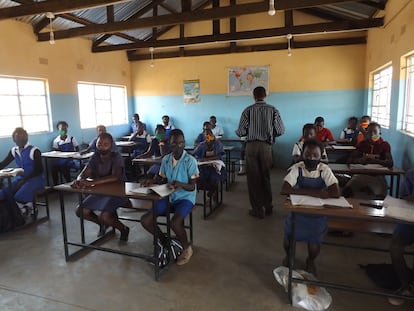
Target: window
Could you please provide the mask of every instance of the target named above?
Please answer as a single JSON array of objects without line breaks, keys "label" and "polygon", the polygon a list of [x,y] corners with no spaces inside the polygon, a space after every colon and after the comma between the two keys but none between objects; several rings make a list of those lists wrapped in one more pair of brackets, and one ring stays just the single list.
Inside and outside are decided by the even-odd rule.
[{"label": "window", "polygon": [[121,86],[116,86],[85,83],[78,83],[78,92],[80,112],[80,122],[81,128],[91,128],[101,124],[106,126],[110,125],[127,124],[126,88]]},{"label": "window", "polygon": [[403,131],[414,134],[414,53],[406,58],[406,68],[405,99],[404,110],[403,127]]},{"label": "window", "polygon": [[16,127],[22,127],[29,133],[50,131],[50,108],[47,90],[46,81],[41,79],[33,79],[6,77],[0,77],[0,102],[3,108],[0,111],[0,136],[11,136]]},{"label": "window", "polygon": [[388,66],[372,74],[372,96],[370,108],[371,118],[372,120],[378,122],[382,126],[388,128],[390,121],[390,100],[392,81],[392,66]]}]

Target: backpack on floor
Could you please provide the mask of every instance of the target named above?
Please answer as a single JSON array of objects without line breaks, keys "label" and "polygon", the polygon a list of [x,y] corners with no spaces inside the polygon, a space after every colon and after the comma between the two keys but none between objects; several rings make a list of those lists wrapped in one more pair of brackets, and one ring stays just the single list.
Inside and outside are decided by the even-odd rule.
[{"label": "backpack on floor", "polygon": [[19,208],[14,200],[4,200],[0,201],[0,233],[6,232],[24,224],[25,224],[25,220],[22,215]]}]

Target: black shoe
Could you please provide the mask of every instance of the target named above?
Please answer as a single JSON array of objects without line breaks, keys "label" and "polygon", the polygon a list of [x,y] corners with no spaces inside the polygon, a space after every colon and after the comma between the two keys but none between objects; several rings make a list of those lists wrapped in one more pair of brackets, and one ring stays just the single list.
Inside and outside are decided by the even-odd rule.
[{"label": "black shoe", "polygon": [[249,215],[256,218],[261,219],[265,218],[264,217],[263,213],[260,214],[253,210],[249,210]]},{"label": "black shoe", "polygon": [[124,228],[121,232],[120,241],[128,241],[129,231],[130,233],[130,228],[126,226],[124,226]]},{"label": "black shoe", "polygon": [[99,230],[97,236],[97,237],[101,237],[105,235],[106,233],[106,229],[107,231],[108,226],[104,224],[100,224],[99,226]]},{"label": "black shoe", "polygon": [[169,258],[168,247],[164,246],[159,239],[157,242],[157,252],[156,256],[158,257],[158,264],[160,268],[163,268],[167,266],[169,262]]}]

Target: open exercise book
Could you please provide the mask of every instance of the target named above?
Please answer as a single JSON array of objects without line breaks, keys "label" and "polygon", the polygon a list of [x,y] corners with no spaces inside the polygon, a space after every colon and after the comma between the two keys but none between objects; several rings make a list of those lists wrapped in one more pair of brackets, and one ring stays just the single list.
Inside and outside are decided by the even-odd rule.
[{"label": "open exercise book", "polygon": [[154,185],[147,187],[139,186],[130,190],[131,194],[149,194],[153,192],[154,192],[160,196],[163,197],[167,196],[174,192],[175,190],[174,188],[170,188],[167,184],[162,184],[160,185]]},{"label": "open exercise book", "polygon": [[385,215],[387,216],[398,219],[410,221],[414,222],[414,202],[411,202],[406,200],[394,198],[388,195],[384,200],[383,205],[385,208],[386,206]]},{"label": "open exercise book", "polygon": [[349,167],[352,170],[365,170],[363,169],[370,170],[385,170],[383,171],[389,170],[389,168],[381,165],[382,164],[350,164]]},{"label": "open exercise book", "polygon": [[343,208],[352,208],[352,205],[342,196],[338,198],[329,198],[325,199],[309,196],[303,195],[299,195],[291,194],[290,197],[292,205],[293,206],[307,207],[320,208],[328,207]]}]

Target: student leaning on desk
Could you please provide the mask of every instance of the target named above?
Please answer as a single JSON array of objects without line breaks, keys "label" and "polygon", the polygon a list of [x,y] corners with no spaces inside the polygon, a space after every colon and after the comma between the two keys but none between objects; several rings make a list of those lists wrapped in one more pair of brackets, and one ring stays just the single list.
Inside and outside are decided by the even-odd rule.
[{"label": "student leaning on desk", "polygon": [[[91,158],[88,163],[71,186],[78,189],[94,187],[94,186],[107,183],[125,181],[124,164],[122,156],[117,152],[112,152],[113,137],[107,133],[103,133],[99,135],[96,144],[96,152]],[[98,236],[104,235],[107,227],[113,227],[119,230],[121,234],[120,241],[127,241],[130,229],[119,221],[116,210],[119,206],[128,206],[129,200],[123,197],[114,197],[98,195],[89,195],[82,201],[82,209],[84,218],[97,224],[100,226]],[[75,215],[80,216],[81,209],[78,207]],[[100,216],[96,215],[93,211],[100,211]]]},{"label": "student leaning on desk", "polygon": [[[312,138],[305,141],[303,147],[303,161],[293,165],[285,178],[282,187],[282,194],[297,194],[306,195],[323,198],[335,198],[340,196],[338,181],[331,170],[328,165],[320,162],[323,149],[322,143],[317,140]],[[316,269],[314,261],[320,252],[320,247],[328,228],[328,221],[326,216],[308,215],[296,214],[296,223],[295,240],[307,242],[308,246],[308,257],[306,260],[305,270],[312,274],[316,275]],[[284,266],[288,266],[288,258],[290,245],[289,240],[292,233],[291,231],[292,213],[290,212],[285,222],[283,245],[287,255],[283,261]]]},{"label": "student leaning on desk", "polygon": [[[375,122],[371,122],[367,128],[366,139],[358,144],[355,151],[353,151],[347,161],[350,164],[379,164],[385,167],[392,168],[393,166],[393,159],[391,153],[391,148],[388,142],[384,141],[381,137],[381,126]],[[347,197],[355,196],[353,197],[363,196],[363,198],[382,199],[387,195],[388,187],[384,176],[354,175],[346,185],[343,190],[343,195]]]}]

